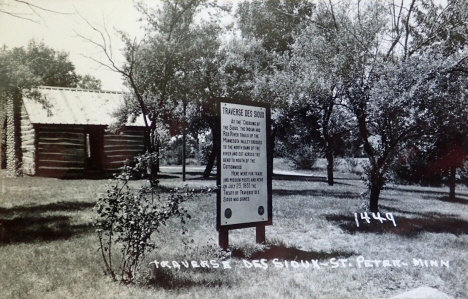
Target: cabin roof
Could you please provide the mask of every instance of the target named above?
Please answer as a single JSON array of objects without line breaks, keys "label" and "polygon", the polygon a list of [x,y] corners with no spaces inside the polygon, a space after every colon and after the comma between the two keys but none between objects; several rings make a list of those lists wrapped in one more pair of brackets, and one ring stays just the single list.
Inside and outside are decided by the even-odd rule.
[{"label": "cabin roof", "polygon": [[[79,125],[111,125],[117,122],[116,117],[112,114],[120,107],[124,104],[124,93],[120,92],[81,89],[73,88],[53,87],[41,86],[36,88],[41,94],[47,104],[48,108],[45,108],[43,104],[33,99],[25,97],[23,99],[24,105],[32,124],[56,124]],[[129,119],[125,125],[132,126],[144,126],[144,121],[142,115],[132,122]]]}]

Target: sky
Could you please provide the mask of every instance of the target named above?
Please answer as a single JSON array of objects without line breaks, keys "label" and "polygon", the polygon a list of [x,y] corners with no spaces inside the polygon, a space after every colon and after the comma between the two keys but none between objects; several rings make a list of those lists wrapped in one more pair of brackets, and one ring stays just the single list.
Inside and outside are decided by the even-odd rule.
[{"label": "sky", "polygon": [[88,26],[85,20],[98,28],[107,28],[111,35],[113,53],[118,61],[123,61],[119,51],[123,46],[115,30],[121,30],[133,36],[141,38],[143,34],[141,23],[137,21],[141,14],[135,9],[133,0],[29,0],[30,3],[42,8],[59,12],[55,13],[35,8],[36,13],[26,5],[12,0],[0,0],[0,8],[9,12],[22,13],[24,17],[34,20],[35,22],[0,13],[0,46],[5,45],[9,48],[18,47],[26,47],[29,41],[33,39],[46,45],[57,51],[68,52],[70,61],[75,65],[77,73],[81,75],[89,74],[101,80],[103,90],[121,91],[126,89],[121,78],[118,74],[98,65],[86,56],[105,61],[102,52],[97,47],[77,36],[78,34],[99,42],[99,35]]}]

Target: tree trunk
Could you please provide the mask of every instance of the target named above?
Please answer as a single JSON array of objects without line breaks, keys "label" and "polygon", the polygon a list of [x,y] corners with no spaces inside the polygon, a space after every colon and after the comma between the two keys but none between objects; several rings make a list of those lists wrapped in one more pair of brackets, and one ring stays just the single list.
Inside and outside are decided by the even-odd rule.
[{"label": "tree trunk", "polygon": [[384,181],[383,177],[379,172],[378,170],[373,170],[373,173],[371,174],[370,181],[370,203],[369,207],[371,212],[377,213],[379,210],[378,203],[381,191],[384,185]]},{"label": "tree trunk", "polygon": [[0,145],[0,159],[1,169],[6,169],[6,125],[7,127],[5,109],[6,107],[5,102],[5,98],[3,97],[1,91],[0,93]]},{"label": "tree trunk", "polygon": [[182,180],[185,181],[186,181],[186,132],[184,128],[183,132],[182,145]]},{"label": "tree trunk", "polygon": [[327,179],[328,185],[333,186],[334,184],[334,159],[332,145],[330,142],[327,142],[325,151],[325,155],[327,162]]},{"label": "tree trunk", "polygon": [[449,174],[449,199],[451,200],[455,200],[455,196],[456,180],[456,168],[454,167],[450,167]]},{"label": "tree trunk", "polygon": [[7,126],[6,127],[6,173],[8,177],[16,177],[21,175],[20,170],[21,155],[20,148],[20,141],[19,108],[20,94],[16,92],[6,92],[6,107],[5,109]]},{"label": "tree trunk", "polygon": [[182,132],[183,136],[182,143],[182,180],[185,181],[186,181],[186,130],[187,126],[186,117],[186,107],[187,105],[184,100],[183,105],[183,125]]},{"label": "tree trunk", "polygon": [[203,176],[204,179],[208,179],[214,166],[214,163],[216,159],[218,148],[219,147],[218,142],[217,133],[215,127],[212,127],[212,135],[213,139],[211,152],[209,156],[208,160]]},{"label": "tree trunk", "polygon": [[370,196],[370,211],[376,213],[379,211],[378,204],[379,199],[382,186],[379,185],[381,184],[376,183],[378,184],[373,184],[371,185]]},{"label": "tree trunk", "polygon": [[0,156],[0,169],[6,169],[6,125],[6,118],[5,118],[0,125],[1,125],[0,133],[1,137],[0,150],[1,151]]},{"label": "tree trunk", "polygon": [[160,140],[158,135],[156,142],[156,147],[155,151],[157,155],[157,158],[155,168],[156,173],[160,172]]}]

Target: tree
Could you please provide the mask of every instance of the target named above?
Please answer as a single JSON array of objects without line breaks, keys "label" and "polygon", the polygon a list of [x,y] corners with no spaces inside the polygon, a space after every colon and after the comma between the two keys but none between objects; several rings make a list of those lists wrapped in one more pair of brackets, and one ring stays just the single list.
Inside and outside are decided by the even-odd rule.
[{"label": "tree", "polygon": [[435,77],[437,88],[437,96],[439,103],[444,103],[437,113],[438,117],[434,121],[434,131],[433,136],[434,144],[438,145],[435,150],[437,159],[435,163],[442,173],[449,173],[449,199],[455,199],[456,169],[463,167],[467,157],[467,142],[466,137],[468,133],[466,122],[466,71],[466,55],[459,55],[466,47],[468,35],[468,28],[466,21],[468,14],[468,4],[464,1],[448,1],[446,6],[442,7],[428,1],[421,1],[421,5],[415,8],[415,24],[412,28],[414,40],[410,54],[418,51],[433,52],[434,45],[438,49],[436,53],[450,59],[457,56],[456,65],[448,70],[444,77],[439,74]]},{"label": "tree", "polygon": [[[444,41],[437,41],[439,35],[438,30],[419,40],[417,30],[425,31],[420,14],[427,10],[430,3],[425,1],[412,1],[408,9],[392,10],[400,12],[390,18],[399,22],[392,22],[392,31],[388,31],[394,37],[385,51],[376,51],[362,72],[356,72],[354,77],[344,78],[345,90],[350,106],[356,117],[364,149],[368,157],[367,179],[370,196],[370,211],[378,211],[378,202],[381,190],[389,179],[390,171],[400,152],[404,151],[423,138],[429,138],[433,135],[435,120],[443,115],[445,121],[449,121],[448,114],[440,114],[444,109],[442,99],[449,100],[452,96],[444,86],[444,82],[456,83],[466,70],[466,51],[459,47],[457,51],[447,52],[450,38]],[[424,20],[433,22],[431,28],[446,27],[444,19],[438,14],[428,14]],[[462,22],[457,21],[460,26],[464,26]],[[413,14],[417,16],[414,20]]]},{"label": "tree", "polygon": [[284,147],[275,150],[275,144],[286,145],[287,134],[283,135],[285,124],[281,122],[291,123],[292,119],[287,119],[283,116],[290,116],[288,109],[288,95],[283,91],[291,89],[288,85],[283,83],[281,71],[285,69],[289,63],[291,52],[291,47],[294,41],[294,35],[299,33],[304,27],[304,20],[309,18],[314,8],[314,3],[305,0],[295,1],[269,0],[267,1],[246,1],[239,4],[236,13],[236,22],[240,38],[231,44],[231,52],[228,56],[231,62],[238,61],[237,63],[226,64],[226,74],[239,75],[230,77],[231,90],[233,86],[246,98],[270,103],[272,108],[272,141],[270,145],[276,152],[281,151]]},{"label": "tree", "polygon": [[243,37],[253,37],[262,42],[262,46],[269,52],[276,52],[282,54],[289,50],[290,45],[294,43],[294,34],[298,33],[304,23],[302,22],[311,15],[314,8],[314,4],[306,0],[269,0],[263,1],[255,0],[253,1],[246,1],[239,3],[236,13],[239,28]]},{"label": "tree", "polygon": [[[333,169],[336,144],[341,137],[353,127],[349,113],[343,106],[344,102],[344,94],[342,90],[342,78],[348,75],[350,70],[348,54],[353,53],[344,49],[350,45],[356,44],[346,27],[351,19],[348,13],[349,3],[336,8],[334,3],[319,2],[315,7],[314,14],[307,19],[307,26],[296,36],[291,52],[291,58],[288,65],[280,76],[284,80],[288,80],[280,87],[289,94],[291,107],[297,106],[298,103],[303,103],[302,107],[307,107],[307,114],[315,119],[316,125],[308,130],[319,132],[316,136],[319,150],[324,153],[327,163],[327,181],[329,185],[334,185]],[[307,134],[307,130],[302,131]]]},{"label": "tree", "polygon": [[77,86],[78,88],[96,90],[101,90],[101,85],[102,85],[100,80],[90,75],[83,75],[85,76],[78,75],[78,79]]},{"label": "tree", "polygon": [[149,153],[153,155],[151,173],[155,176],[158,170],[160,144],[157,126],[161,123],[174,121],[178,105],[180,104],[183,116],[177,122],[184,128],[179,131],[184,134],[187,124],[185,112],[189,103],[193,99],[198,87],[192,81],[197,64],[202,57],[199,40],[204,40],[203,24],[197,24],[196,17],[202,9],[213,4],[207,0],[191,0],[189,1],[163,1],[159,7],[151,8],[141,3],[135,5],[142,15],[146,32],[144,40],[138,41],[121,32],[125,46],[123,50],[124,61],[121,66],[113,56],[111,45],[106,31],[102,31],[89,24],[100,36],[99,43],[90,38],[81,37],[100,48],[106,56],[107,61],[103,62],[90,57],[94,61],[122,75],[123,79],[130,90],[132,96],[128,97],[125,106],[121,110],[121,115],[129,115],[135,117],[142,114],[144,118],[147,131],[146,147]]}]

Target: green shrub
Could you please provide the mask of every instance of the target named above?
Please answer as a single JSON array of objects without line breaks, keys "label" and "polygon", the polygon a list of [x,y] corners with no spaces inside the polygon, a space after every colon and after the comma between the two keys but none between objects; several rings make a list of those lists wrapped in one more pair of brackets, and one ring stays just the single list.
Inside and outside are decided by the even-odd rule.
[{"label": "green shrub", "polygon": [[312,145],[307,145],[298,145],[293,149],[288,150],[285,156],[287,160],[293,164],[296,169],[309,170],[313,168],[319,157],[320,153],[316,146]]},{"label": "green shrub", "polygon": [[194,193],[186,188],[171,190],[168,196],[162,197],[159,192],[157,180],[152,179],[149,187],[142,187],[137,190],[132,190],[129,186],[129,181],[133,174],[147,169],[148,156],[138,157],[138,162],[135,167],[125,166],[120,174],[116,175],[106,193],[100,197],[95,207],[97,214],[95,221],[96,230],[98,235],[100,249],[107,273],[115,280],[131,282],[135,279],[140,263],[148,252],[156,247],[155,241],[151,237],[162,226],[166,225],[167,221],[172,218],[178,218],[183,225],[181,231],[185,234],[185,221],[191,217],[180,204]]}]

